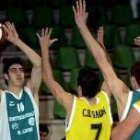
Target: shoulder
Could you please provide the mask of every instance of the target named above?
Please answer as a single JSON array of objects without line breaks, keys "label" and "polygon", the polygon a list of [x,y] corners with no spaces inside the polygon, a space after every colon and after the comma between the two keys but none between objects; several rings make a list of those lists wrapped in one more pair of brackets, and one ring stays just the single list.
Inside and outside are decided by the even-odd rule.
[{"label": "shoulder", "polygon": [[106,99],[107,93],[106,92],[101,90],[101,91],[98,92],[96,96],[101,97],[105,97]]},{"label": "shoulder", "polygon": [[34,98],[33,94],[30,88],[29,88],[25,86],[23,89],[25,93],[26,91],[26,95],[27,93],[30,98]]},{"label": "shoulder", "polygon": [[105,91],[101,91],[97,93],[96,97],[99,97],[101,101],[105,101],[109,104],[110,104],[110,100],[107,93]]},{"label": "shoulder", "polygon": [[34,94],[30,88],[26,86],[22,89],[29,95],[29,97],[34,99],[35,98]]},{"label": "shoulder", "polygon": [[32,102],[36,102],[37,105],[39,105],[39,98],[36,94],[36,97],[31,90],[30,88],[25,86],[23,89],[24,89],[24,90],[28,95],[32,101]]}]

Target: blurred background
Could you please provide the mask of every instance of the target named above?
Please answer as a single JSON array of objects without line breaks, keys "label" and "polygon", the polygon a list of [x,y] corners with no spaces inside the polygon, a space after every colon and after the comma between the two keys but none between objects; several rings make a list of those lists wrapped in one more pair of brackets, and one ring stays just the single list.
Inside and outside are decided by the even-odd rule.
[{"label": "blurred background", "polygon": [[[26,43],[38,53],[40,54],[40,49],[37,38],[35,33],[40,31],[43,27],[52,27],[53,29],[52,38],[58,38],[59,40],[53,44],[50,48],[50,56],[51,62],[53,69],[53,73],[56,80],[64,89],[70,92],[75,95],[76,93],[76,80],[78,71],[81,67],[88,66],[92,67],[96,72],[100,74],[100,83],[102,83],[103,79],[98,67],[95,61],[87,49],[85,44],[74,22],[72,7],[75,3],[75,0],[2,0],[0,6],[0,22],[3,23],[6,21],[9,21],[14,23],[21,39]],[[130,0],[132,1],[124,0],[86,0],[87,5],[87,9],[89,13],[87,24],[93,36],[96,37],[96,33],[99,26],[104,26],[104,43],[107,50],[112,61],[115,70],[117,75],[131,88],[129,77],[129,72],[130,68],[136,60],[140,60],[140,48],[134,44],[134,38],[140,35],[140,6],[138,0]],[[61,105],[57,103],[52,95],[48,89],[43,82],[40,89],[40,123],[48,126],[49,132],[47,139],[50,140],[61,140],[65,135],[64,127],[64,122],[66,115],[65,109]],[[3,58],[16,56],[20,56],[23,60],[26,67],[26,78],[30,77],[29,73],[32,66],[25,55],[18,49],[13,45],[8,42],[3,43],[5,44],[0,44],[0,59],[1,63],[0,76],[0,84],[1,88],[5,89],[6,87],[5,83],[3,79],[2,70],[2,62]],[[117,120],[117,111],[116,104],[113,97],[111,103],[114,120]]]}]

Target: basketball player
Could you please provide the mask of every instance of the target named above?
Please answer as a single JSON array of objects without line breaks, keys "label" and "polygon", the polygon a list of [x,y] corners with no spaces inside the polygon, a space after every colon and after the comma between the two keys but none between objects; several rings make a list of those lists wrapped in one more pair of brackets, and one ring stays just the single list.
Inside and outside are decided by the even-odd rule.
[{"label": "basketball player", "polygon": [[[137,133],[140,131],[138,131],[140,123],[140,99],[139,101],[133,104],[133,106],[128,115],[121,123],[117,123],[119,124],[113,129],[111,137],[111,140],[128,140],[131,136],[131,140],[133,135],[133,138],[133,139],[138,140],[139,140],[140,136],[140,133]],[[135,133],[138,135],[134,135]]]},{"label": "basketball player", "polygon": [[[113,129],[112,136],[112,140],[124,140],[129,139],[130,136],[131,138],[131,139],[135,140],[139,140],[140,136],[140,130],[139,132],[140,126],[140,100],[134,104],[133,105],[133,106],[128,115],[127,118],[120,123]],[[131,73],[133,73],[134,77],[136,77],[138,82],[133,81],[133,87],[135,84],[136,89],[139,91],[138,89],[140,89],[139,84],[140,86],[139,80],[140,82],[139,70],[140,72],[140,61],[138,62],[132,67],[133,71],[131,69]],[[138,37],[134,39],[135,45],[136,45],[140,46],[140,38],[138,35]],[[134,73],[135,72],[137,73]]]},{"label": "basketball player", "polygon": [[[74,6],[73,9],[75,17],[75,21],[86,43],[88,48],[91,52],[100,68],[102,72],[104,78],[110,90],[114,96],[116,100],[118,109],[118,113],[120,121],[122,121],[127,115],[130,109],[133,105],[134,103],[140,99],[140,92],[137,90],[139,83],[138,79],[140,79],[139,77],[137,77],[140,70],[138,70],[139,65],[136,64],[133,68],[132,66],[131,75],[131,77],[132,85],[135,90],[134,93],[127,87],[125,83],[119,79],[118,78],[115,73],[112,67],[108,61],[106,55],[104,51],[98,42],[94,39],[89,30],[86,24],[88,14],[86,11],[86,5],[85,0],[78,0],[80,1],[76,3],[76,9]],[[134,136],[131,137],[131,139],[135,139],[134,137],[139,133],[135,133]],[[140,128],[138,131],[140,132]]]},{"label": "basketball player", "polygon": [[0,140],[39,140],[39,130],[38,126],[39,124],[38,95],[38,91],[42,80],[41,67],[41,59],[39,55],[35,53],[32,49],[23,42],[22,42],[17,33],[15,27],[13,23],[6,22],[3,26],[8,35],[7,40],[12,43],[20,49],[29,59],[32,62],[33,66],[30,79],[29,79],[25,85],[24,84],[25,80],[24,77],[25,73],[24,72],[24,68],[20,58],[11,58],[4,61],[4,67],[3,69],[4,77],[6,81],[7,85],[7,89],[5,90],[0,90]]},{"label": "basketball player", "polygon": [[50,39],[51,34],[53,30],[46,28],[48,29],[42,29],[42,31],[41,35],[37,34],[41,48],[42,53],[42,57],[43,77],[45,82],[47,86],[58,102],[65,108],[67,113],[66,134],[66,140],[94,140],[92,139],[99,140],[110,140],[111,129],[112,125],[112,121],[110,109],[110,104],[109,100],[111,95],[110,96],[110,92],[104,92],[108,90],[108,89],[105,84],[103,85],[104,91],[101,91],[97,94],[96,94],[98,89],[99,83],[98,75],[90,68],[84,68],[79,71],[79,73],[77,81],[77,97],[65,91],[55,80],[53,76],[49,58],[49,46],[57,39]]}]

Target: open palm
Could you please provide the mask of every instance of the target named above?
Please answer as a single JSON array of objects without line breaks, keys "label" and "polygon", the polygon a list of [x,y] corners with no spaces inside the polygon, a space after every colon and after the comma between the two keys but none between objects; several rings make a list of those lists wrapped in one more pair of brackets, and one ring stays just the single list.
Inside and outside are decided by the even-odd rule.
[{"label": "open palm", "polygon": [[51,38],[52,29],[51,29],[45,28],[47,29],[42,29],[41,34],[40,36],[37,32],[37,36],[39,40],[39,43],[42,49],[42,47],[47,47],[51,46],[54,42],[58,40],[59,39],[54,38],[56,39],[51,39],[50,36]]},{"label": "open palm", "polygon": [[81,1],[83,0],[80,0],[76,2],[76,6],[75,7],[73,6],[72,8],[74,13],[75,21],[78,27],[81,27],[86,24],[88,15],[88,12],[86,12],[86,7],[85,0]]}]

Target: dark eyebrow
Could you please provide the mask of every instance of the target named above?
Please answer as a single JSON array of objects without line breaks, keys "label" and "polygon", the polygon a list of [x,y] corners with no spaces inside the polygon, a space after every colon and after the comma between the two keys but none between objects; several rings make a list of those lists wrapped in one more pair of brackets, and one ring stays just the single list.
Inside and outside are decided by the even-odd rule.
[{"label": "dark eyebrow", "polygon": [[22,66],[21,68],[12,68],[9,70],[14,70],[18,69],[23,70]]},{"label": "dark eyebrow", "polygon": [[10,70],[16,70],[18,68],[10,68]]}]

